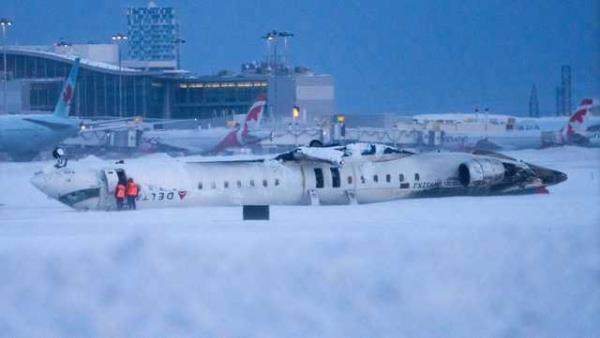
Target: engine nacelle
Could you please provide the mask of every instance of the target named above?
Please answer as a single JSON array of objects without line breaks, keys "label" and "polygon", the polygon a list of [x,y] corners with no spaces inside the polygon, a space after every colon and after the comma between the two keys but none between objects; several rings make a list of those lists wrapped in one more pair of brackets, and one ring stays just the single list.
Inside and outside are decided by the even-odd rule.
[{"label": "engine nacelle", "polygon": [[459,175],[459,181],[464,187],[481,188],[489,187],[495,184],[502,182],[504,179],[506,170],[501,161],[494,159],[483,159],[479,158],[470,160],[459,165],[458,171]]}]

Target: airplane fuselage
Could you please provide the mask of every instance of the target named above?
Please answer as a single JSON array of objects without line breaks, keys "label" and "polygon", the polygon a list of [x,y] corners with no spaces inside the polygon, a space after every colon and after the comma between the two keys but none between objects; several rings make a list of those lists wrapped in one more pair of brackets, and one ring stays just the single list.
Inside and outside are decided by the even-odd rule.
[{"label": "airplane fuselage", "polygon": [[317,204],[330,205],[380,202],[409,197],[501,193],[529,192],[546,184],[540,179],[531,180],[518,186],[470,186],[460,179],[460,165],[474,160],[495,161],[501,167],[499,160],[463,153],[430,153],[372,161],[357,160],[338,165],[317,161],[284,162],[276,160],[266,160],[231,162],[187,162],[171,159],[163,162],[135,161],[110,168],[99,169],[87,168],[64,168],[36,175],[31,182],[49,196],[77,209],[111,209],[115,207],[114,191],[117,181],[132,177],[141,188],[137,201],[138,209],[164,207],[195,206],[280,205],[302,205]]},{"label": "airplane fuselage", "polygon": [[61,141],[69,137],[75,136],[79,131],[79,126],[76,120],[68,118],[61,118],[55,117],[49,114],[34,114],[30,115],[16,115],[0,116],[0,152],[5,152],[16,157],[20,155],[29,156],[37,154],[40,150],[47,149],[57,145]]}]

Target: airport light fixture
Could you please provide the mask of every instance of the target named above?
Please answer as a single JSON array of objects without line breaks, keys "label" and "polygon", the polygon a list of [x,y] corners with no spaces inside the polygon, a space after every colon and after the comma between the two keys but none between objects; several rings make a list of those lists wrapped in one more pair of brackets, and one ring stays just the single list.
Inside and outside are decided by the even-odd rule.
[{"label": "airport light fixture", "polygon": [[6,32],[9,27],[12,26],[12,21],[6,18],[0,18],[0,27],[2,28],[3,48],[3,80],[4,84],[3,97],[3,112],[4,114],[8,113],[7,108],[7,79],[8,81],[7,74],[7,62],[6,39]]},{"label": "airport light fixture", "polygon": [[112,36],[112,41],[117,44],[118,52],[118,57],[119,79],[119,117],[123,117],[123,103],[122,96],[123,98],[122,73],[122,61],[121,44],[128,40],[128,36],[122,33],[117,33]]}]

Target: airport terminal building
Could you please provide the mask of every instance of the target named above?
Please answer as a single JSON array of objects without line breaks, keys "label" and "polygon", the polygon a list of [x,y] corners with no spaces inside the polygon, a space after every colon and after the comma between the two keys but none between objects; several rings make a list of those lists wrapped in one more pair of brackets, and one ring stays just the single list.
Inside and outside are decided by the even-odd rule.
[{"label": "airport terminal building", "polygon": [[[284,72],[269,72],[260,67],[243,66],[241,72],[234,74],[229,73],[207,76],[199,76],[177,69],[160,69],[134,68],[125,62],[119,68],[118,61],[118,46],[114,44],[92,44],[8,47],[6,51],[8,87],[8,113],[51,111],[54,107],[63,83],[76,56],[82,59],[71,115],[89,118],[142,116],[147,118],[198,119],[221,118],[245,112],[259,95],[267,95],[269,107],[267,115],[275,121],[285,121],[290,118],[293,106],[299,106],[307,118],[333,116],[335,107],[334,81],[332,76],[315,74],[304,68],[289,69]],[[0,73],[4,66],[0,57]]]}]

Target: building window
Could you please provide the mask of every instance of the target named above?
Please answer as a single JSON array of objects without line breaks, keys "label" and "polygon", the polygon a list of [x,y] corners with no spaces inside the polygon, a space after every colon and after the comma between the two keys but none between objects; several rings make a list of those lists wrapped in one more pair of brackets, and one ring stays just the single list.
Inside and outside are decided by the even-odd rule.
[{"label": "building window", "polygon": [[252,178],[249,182],[251,187],[254,187],[255,185],[255,183],[253,179]]},{"label": "building window", "polygon": [[316,188],[323,188],[324,186],[324,180],[323,173],[321,168],[316,168],[314,169],[316,184]]},{"label": "building window", "polygon": [[242,182],[239,180],[238,179],[236,183],[237,187],[237,188],[241,188],[242,186]]},{"label": "building window", "polygon": [[399,181],[402,182],[404,181],[404,175],[403,174],[399,174]]},{"label": "building window", "polygon": [[365,184],[366,182],[365,178],[363,177],[365,176],[360,176],[360,180],[362,184]]},{"label": "building window", "polygon": [[420,179],[420,175],[417,173],[415,173],[414,178],[415,181],[419,181]]},{"label": "building window", "polygon": [[352,184],[353,181],[352,176],[348,176],[347,179],[348,184]]},{"label": "building window", "polygon": [[390,174],[386,174],[386,182],[389,183],[391,182],[391,176]]},{"label": "building window", "polygon": [[338,168],[330,168],[332,179],[332,186],[335,188],[340,187],[341,183],[340,175],[339,170]]},{"label": "building window", "polygon": [[263,187],[267,187],[268,185],[268,181],[265,179],[263,179],[262,183]]},{"label": "building window", "polygon": [[229,184],[228,181],[224,181],[224,187],[225,189],[229,188]]},{"label": "building window", "polygon": [[203,184],[204,183],[200,182],[198,184],[198,190],[202,190],[203,188]]},{"label": "building window", "polygon": [[374,175],[373,178],[374,183],[378,183],[378,175]]},{"label": "building window", "polygon": [[279,186],[280,182],[279,179],[276,178],[274,181],[274,185],[277,186]]},{"label": "building window", "polygon": [[213,180],[213,182],[211,182],[211,187],[212,189],[216,189],[216,184]]}]

